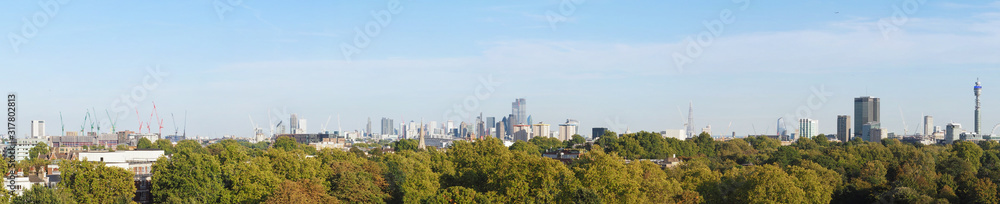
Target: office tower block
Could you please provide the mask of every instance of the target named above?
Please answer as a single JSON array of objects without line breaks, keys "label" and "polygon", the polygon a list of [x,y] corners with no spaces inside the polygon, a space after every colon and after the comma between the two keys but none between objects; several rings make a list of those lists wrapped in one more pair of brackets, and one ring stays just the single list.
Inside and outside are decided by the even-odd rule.
[{"label": "office tower block", "polygon": [[847,142],[851,140],[853,135],[852,131],[851,130],[851,116],[847,115],[839,115],[837,119],[837,136],[836,134],[837,139],[838,139],[843,142]]},{"label": "office tower block", "polygon": [[867,96],[855,98],[854,103],[854,126],[855,136],[867,135],[862,129],[865,124],[874,123],[880,123],[880,100],[881,99]]}]

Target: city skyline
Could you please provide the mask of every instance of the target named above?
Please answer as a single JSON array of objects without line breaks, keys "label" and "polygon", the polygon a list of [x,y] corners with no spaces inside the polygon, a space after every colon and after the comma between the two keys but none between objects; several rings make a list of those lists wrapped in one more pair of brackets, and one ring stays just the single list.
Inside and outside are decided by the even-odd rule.
[{"label": "city skyline", "polygon": [[[612,131],[683,129],[688,114],[680,112],[693,101],[696,131],[710,124],[717,135],[774,134],[774,120],[785,116],[786,123],[796,123],[798,111],[812,113],[804,117],[819,120],[819,134],[835,134],[837,115],[854,115],[851,99],[868,95],[882,99],[881,127],[897,133],[903,132],[902,114],[912,135],[925,114],[934,117],[938,127],[953,122],[974,128],[972,85],[978,77],[984,84],[982,99],[982,128],[987,134],[1000,119],[1000,93],[991,90],[1000,80],[1000,59],[990,48],[1000,47],[996,34],[1000,34],[1000,1],[930,2],[907,14],[905,24],[892,21],[901,2],[753,2],[747,5],[729,2],[622,2],[586,1],[555,24],[545,16],[551,12],[560,13],[560,1],[519,1],[499,3],[468,2],[450,3],[401,1],[402,8],[365,49],[347,59],[341,45],[354,43],[356,29],[379,20],[371,14],[387,9],[386,2],[331,2],[308,6],[268,2],[246,2],[220,14],[210,2],[71,2],[61,5],[44,25],[22,20],[47,11],[35,2],[5,2],[0,17],[0,26],[6,34],[22,35],[24,25],[38,26],[38,33],[23,41],[0,40],[1,87],[19,94],[19,133],[29,133],[30,120],[45,120],[49,135],[60,129],[60,112],[67,130],[80,126],[88,109],[106,122],[105,109],[118,116],[117,130],[134,130],[138,120],[147,121],[155,100],[167,134],[174,126],[168,113],[174,113],[179,127],[186,110],[188,136],[218,137],[224,135],[250,136],[252,128],[245,115],[251,114],[258,124],[287,119],[293,113],[313,124],[310,132],[317,132],[329,116],[339,116],[344,131],[366,129],[367,118],[390,118],[400,123],[420,120],[446,122],[449,110],[463,122],[474,122],[479,113],[499,119],[511,113],[507,105],[516,98],[530,99],[532,121],[556,124],[567,119],[577,119],[584,134],[594,127],[605,127]],[[714,31],[722,32],[696,57],[688,56],[689,39]],[[730,24],[712,24],[726,10],[736,19]],[[691,58],[691,63],[679,67],[675,60],[678,53]],[[145,97],[131,97],[139,89]],[[615,9],[633,11],[624,16]]]}]

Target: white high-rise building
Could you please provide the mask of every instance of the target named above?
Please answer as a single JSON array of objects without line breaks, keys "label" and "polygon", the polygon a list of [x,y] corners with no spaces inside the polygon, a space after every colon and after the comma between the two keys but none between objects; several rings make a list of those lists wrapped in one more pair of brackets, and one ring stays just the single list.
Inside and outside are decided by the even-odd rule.
[{"label": "white high-rise building", "polygon": [[579,134],[578,133],[579,124],[578,120],[568,119],[566,123],[562,124],[559,125],[559,135],[558,140],[559,138],[562,142],[563,141],[571,140],[573,135]]},{"label": "white high-rise building", "polygon": [[924,119],[924,131],[922,136],[926,137],[929,136],[933,135],[934,132],[933,127],[934,127],[933,122],[933,117],[931,116],[925,116]]},{"label": "white high-rise building", "polygon": [[800,137],[811,138],[818,135],[818,122],[817,120],[809,119],[804,118],[799,120],[800,125],[799,123],[800,130],[799,128]]},{"label": "white high-rise building", "polygon": [[948,144],[952,144],[954,141],[959,139],[960,134],[964,133],[964,130],[962,130],[962,125],[957,123],[948,123],[947,128],[945,136],[945,143]]},{"label": "white high-rise building", "polygon": [[301,134],[299,131],[299,119],[298,119],[296,114],[291,114],[289,121],[289,130],[291,134]]},{"label": "white high-rise building", "polygon": [[307,124],[307,120],[305,119],[299,119],[298,125],[299,129],[299,134],[308,134]]},{"label": "white high-rise building", "polygon": [[664,131],[662,135],[666,138],[674,138],[680,140],[685,140],[687,136],[686,130],[684,129],[669,129],[665,131]]},{"label": "white high-rise building", "polygon": [[46,136],[45,129],[45,125],[43,120],[32,120],[31,123],[31,134],[32,138],[42,138]]},{"label": "white high-rise building", "polygon": [[532,136],[530,137],[550,137],[550,125],[546,124],[538,123],[540,124],[536,124],[532,125]]}]

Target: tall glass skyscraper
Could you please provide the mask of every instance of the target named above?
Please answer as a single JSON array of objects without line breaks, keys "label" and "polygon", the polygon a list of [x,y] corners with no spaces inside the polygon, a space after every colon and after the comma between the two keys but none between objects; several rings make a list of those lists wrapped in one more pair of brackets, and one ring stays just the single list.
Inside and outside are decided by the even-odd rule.
[{"label": "tall glass skyscraper", "polygon": [[392,119],[386,118],[382,118],[381,125],[381,134],[384,135],[395,135],[394,125],[394,121]]},{"label": "tall glass skyscraper", "polygon": [[854,103],[854,133],[855,137],[859,137],[863,135],[868,135],[863,133],[863,125],[871,123],[880,123],[880,99],[868,96],[863,97],[855,98]]},{"label": "tall glass skyscraper", "polygon": [[513,116],[512,121],[515,121],[513,125],[527,125],[526,103],[524,98],[517,98],[512,104],[512,114]]}]

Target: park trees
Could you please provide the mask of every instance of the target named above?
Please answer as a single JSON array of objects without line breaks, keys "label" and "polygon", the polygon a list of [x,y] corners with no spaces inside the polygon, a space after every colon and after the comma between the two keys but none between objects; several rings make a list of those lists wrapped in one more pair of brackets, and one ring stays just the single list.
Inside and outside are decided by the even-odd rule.
[{"label": "park trees", "polygon": [[58,184],[61,189],[65,189],[74,197],[76,202],[81,203],[117,203],[130,201],[136,190],[133,180],[134,174],[122,168],[106,166],[99,162],[64,160],[60,162],[62,180]]}]

